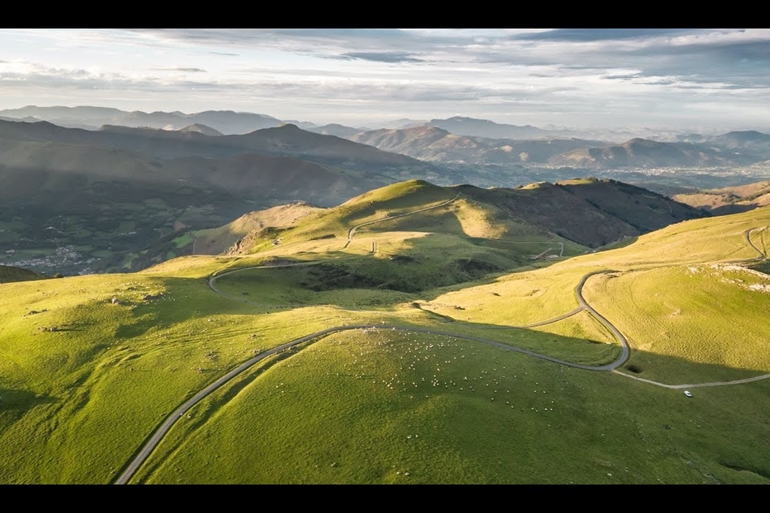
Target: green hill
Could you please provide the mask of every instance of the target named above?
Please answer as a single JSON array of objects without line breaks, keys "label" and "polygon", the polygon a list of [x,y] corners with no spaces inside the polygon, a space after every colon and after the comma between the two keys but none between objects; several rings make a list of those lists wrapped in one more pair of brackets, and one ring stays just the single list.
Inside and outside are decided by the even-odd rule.
[{"label": "green hill", "polygon": [[[591,253],[529,220],[554,204],[522,199],[543,189],[551,198],[569,198],[612,218],[559,186],[539,185],[509,193],[410,181],[363,194],[338,207],[299,216],[261,243],[258,237],[241,254],[178,257],[138,273],[98,275],[2,284],[0,311],[0,483],[115,483],[167,419],[174,422],[159,444],[127,479],[136,483],[769,483],[770,461],[764,448],[770,413],[766,331],[770,276],[747,268],[766,265],[770,239],[770,207],[739,214],[681,221],[630,240],[624,247]],[[184,402],[251,358],[255,364],[188,409]],[[531,217],[511,214],[520,202]]]},{"label": "green hill", "polygon": [[[283,244],[316,238],[345,238],[350,225],[360,224],[362,230],[369,230],[368,221],[386,216],[394,217],[390,222],[377,224],[373,229],[451,233],[458,236],[483,238],[511,242],[524,240],[559,239],[594,248],[625,238],[632,237],[687,219],[703,217],[705,213],[646,190],[616,181],[591,179],[553,184],[545,182],[514,189],[493,188],[483,189],[468,185],[441,187],[419,180],[407,181],[373,190],[353,198],[340,206],[327,209],[304,219],[293,228],[261,227],[238,242],[232,254],[248,254],[268,248],[279,240]],[[446,208],[426,210],[419,216],[400,216],[404,209],[417,209],[454,198],[458,200]]]}]

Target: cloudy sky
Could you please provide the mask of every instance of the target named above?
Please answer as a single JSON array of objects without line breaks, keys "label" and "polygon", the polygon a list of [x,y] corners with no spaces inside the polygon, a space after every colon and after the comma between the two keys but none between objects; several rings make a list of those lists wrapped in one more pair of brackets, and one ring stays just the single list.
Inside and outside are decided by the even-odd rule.
[{"label": "cloudy sky", "polygon": [[231,110],[261,113],[284,119],[362,126],[400,118],[429,119],[460,115],[519,125],[575,127],[647,127],[699,129],[770,129],[770,29],[737,30],[695,29],[426,30],[364,29],[196,29],[144,30],[0,29],[0,110],[31,105],[95,105],[130,110],[199,112],[205,110]]}]

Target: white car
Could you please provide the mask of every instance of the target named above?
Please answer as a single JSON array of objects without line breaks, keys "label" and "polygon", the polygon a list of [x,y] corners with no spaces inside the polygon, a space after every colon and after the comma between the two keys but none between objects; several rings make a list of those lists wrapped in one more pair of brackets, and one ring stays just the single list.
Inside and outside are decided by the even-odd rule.
[{"label": "white car", "polygon": [[691,392],[686,390],[685,392],[684,390],[684,394],[688,397],[692,397],[692,393]]}]

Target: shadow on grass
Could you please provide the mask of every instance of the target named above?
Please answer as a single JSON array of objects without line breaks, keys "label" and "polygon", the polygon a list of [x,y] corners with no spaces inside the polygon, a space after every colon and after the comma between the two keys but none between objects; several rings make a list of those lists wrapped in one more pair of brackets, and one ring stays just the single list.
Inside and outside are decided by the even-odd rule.
[{"label": "shadow on grass", "polygon": [[767,261],[750,266],[749,267],[754,270],[770,275],[770,260],[765,260]]},{"label": "shadow on grass", "polygon": [[[370,310],[372,305],[368,303],[356,304],[354,291],[368,290],[373,294],[382,291],[406,294],[392,298],[392,304],[377,303],[378,308],[393,310],[396,304],[415,299],[430,300],[445,292],[436,290],[443,287],[473,286],[491,283],[501,275],[547,267],[554,264],[554,260],[532,260],[532,252],[540,253],[554,244],[546,241],[526,249],[518,248],[514,249],[492,242],[492,247],[461,238],[450,252],[451,240],[443,236],[428,235],[405,242],[406,247],[397,254],[379,253],[373,257],[352,258],[319,262],[312,265],[248,271],[225,276],[217,280],[217,287],[233,299],[238,297],[259,306],[289,308],[304,305],[330,304],[352,310]],[[273,257],[265,265],[295,264],[302,261],[283,257]],[[280,288],[287,292],[281,300]],[[260,294],[261,290],[268,290],[270,294]]]},{"label": "shadow on grass", "polygon": [[[685,358],[639,350],[632,347],[630,358],[618,371],[629,376],[660,382],[669,385],[696,385],[705,383],[734,381],[748,379],[770,374],[770,369],[764,370],[748,369],[712,363],[707,363],[690,360]],[[739,384],[729,386],[739,386]]]},{"label": "shadow on grass", "polygon": [[45,404],[55,403],[60,401],[59,399],[49,395],[36,393],[29,390],[9,388],[0,388],[0,414],[6,414],[10,413],[15,418],[21,417],[23,414],[37,406]]}]

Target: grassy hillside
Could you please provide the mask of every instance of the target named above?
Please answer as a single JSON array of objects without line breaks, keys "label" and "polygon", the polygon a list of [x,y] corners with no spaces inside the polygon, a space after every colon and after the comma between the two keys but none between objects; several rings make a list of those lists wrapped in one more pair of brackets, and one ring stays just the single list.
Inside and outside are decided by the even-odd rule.
[{"label": "grassy hillside", "polygon": [[322,209],[302,203],[282,205],[261,211],[247,213],[232,222],[220,227],[194,231],[192,235],[195,239],[195,246],[193,254],[204,255],[213,255],[226,252],[233,245],[251,232],[267,228],[284,228],[292,225],[301,218],[317,212]]},{"label": "grassy hillside", "polygon": [[[507,208],[470,196],[458,188],[441,188],[422,182],[408,182],[354,198],[341,207],[308,214],[272,234],[278,244],[255,245],[249,254],[176,258],[141,272],[3,284],[0,310],[0,483],[107,483],[115,480],[161,423],[187,399],[245,361],[307,334],[337,326],[369,326],[315,338],[266,358],[183,414],[130,482],[145,483],[770,483],[770,460],[766,454],[770,380],[723,386],[696,386],[770,374],[766,339],[769,277],[743,266],[765,267],[770,240],[770,207],[730,216],[687,220],[638,237],[624,247],[591,253],[523,220],[495,213]],[[571,363],[599,367],[619,360],[622,345],[605,323],[579,303],[576,286],[593,271],[581,290],[586,302],[629,339],[631,358],[615,373],[570,367]],[[693,397],[664,386],[690,383]],[[520,351],[564,360],[559,364]]]},{"label": "grassy hillside", "polygon": [[770,384],[765,382],[738,393],[718,388],[699,393],[691,403],[683,395],[605,374],[588,373],[533,363],[494,348],[468,346],[456,341],[420,335],[361,334],[335,335],[268,368],[259,370],[228,393],[218,394],[185,420],[137,481],[151,483],[482,483],[768,483],[767,460],[761,456],[768,414],[753,401],[765,403]]},{"label": "grassy hillside", "polygon": [[[361,225],[359,230],[419,231],[448,233],[490,241],[513,242],[551,240],[564,243],[573,248],[581,246],[598,247],[626,237],[632,237],[686,219],[702,217],[704,213],[643,189],[613,181],[590,179],[581,184],[571,183],[557,184],[541,183],[514,189],[483,189],[468,185],[449,187],[439,187],[420,180],[411,180],[376,189],[355,197],[337,207],[304,218],[292,228],[271,226],[255,230],[238,242],[233,254],[250,254],[268,249],[276,244],[287,244],[302,240],[326,238],[345,238],[351,226]],[[428,208],[417,216],[402,216],[409,209],[423,209],[456,199],[442,208]],[[390,215],[392,220],[369,227],[368,222]]]}]

